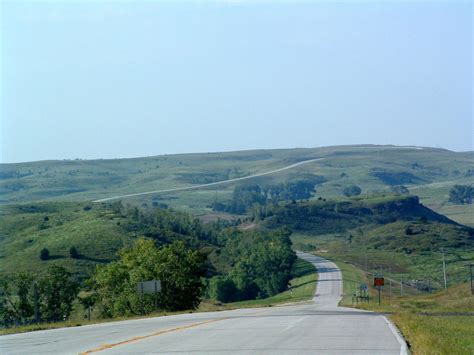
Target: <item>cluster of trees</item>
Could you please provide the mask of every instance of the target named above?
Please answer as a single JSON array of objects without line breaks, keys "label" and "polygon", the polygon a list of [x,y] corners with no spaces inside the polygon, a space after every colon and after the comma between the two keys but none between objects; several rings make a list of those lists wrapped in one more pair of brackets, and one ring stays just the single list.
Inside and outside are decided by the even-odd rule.
[{"label": "cluster of trees", "polygon": [[308,199],[314,195],[316,185],[324,181],[324,177],[312,176],[311,178],[278,184],[268,185],[240,185],[235,187],[232,198],[231,203],[214,202],[211,207],[216,211],[220,211],[232,213],[243,214],[256,205],[261,206],[265,206],[283,201],[299,200],[304,199]]},{"label": "cluster of trees", "polygon": [[466,185],[455,185],[449,192],[449,201],[456,204],[472,204],[472,202],[474,198],[474,186]]},{"label": "cluster of trees", "polygon": [[292,249],[288,230],[281,230],[274,232],[261,233],[261,232],[246,233],[234,231],[229,237],[221,255],[222,259],[231,267],[227,274],[213,277],[209,283],[209,296],[223,302],[228,302],[268,297],[276,294],[286,289],[291,278],[292,266],[296,259],[296,255]]},{"label": "cluster of trees", "polygon": [[123,217],[122,227],[131,232],[156,240],[160,244],[167,244],[172,242],[177,239],[184,240],[193,248],[197,249],[207,244],[217,244],[217,241],[219,228],[214,228],[214,225],[210,225],[205,228],[198,219],[186,213],[170,209],[153,209],[125,206],[120,202],[115,202],[110,205],[113,211],[118,215]]},{"label": "cluster of trees", "polygon": [[54,322],[67,319],[70,314],[79,289],[79,284],[73,279],[71,274],[62,267],[56,266],[51,266],[47,273],[39,277],[30,273],[20,273],[10,282],[3,280],[1,286],[1,292],[0,313],[3,318],[3,323],[7,326],[15,324],[24,324],[42,321]]},{"label": "cluster of trees", "polygon": [[[132,247],[121,251],[119,260],[97,268],[92,280],[92,288],[96,293],[97,305],[102,316],[111,317],[133,314],[146,314],[156,309],[169,310],[195,309],[199,304],[203,285],[202,278],[205,274],[205,256],[197,250],[190,250],[181,240],[157,249],[154,240],[139,238]],[[137,283],[148,280],[160,280],[162,285],[162,291],[156,295],[140,295],[137,291]]]}]

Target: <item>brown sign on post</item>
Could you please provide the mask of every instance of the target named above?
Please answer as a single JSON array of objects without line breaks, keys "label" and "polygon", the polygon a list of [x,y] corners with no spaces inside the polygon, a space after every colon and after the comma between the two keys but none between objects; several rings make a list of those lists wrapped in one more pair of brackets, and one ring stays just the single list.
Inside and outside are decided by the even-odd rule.
[{"label": "brown sign on post", "polygon": [[379,287],[384,286],[384,278],[382,277],[374,277],[374,286],[375,286]]}]

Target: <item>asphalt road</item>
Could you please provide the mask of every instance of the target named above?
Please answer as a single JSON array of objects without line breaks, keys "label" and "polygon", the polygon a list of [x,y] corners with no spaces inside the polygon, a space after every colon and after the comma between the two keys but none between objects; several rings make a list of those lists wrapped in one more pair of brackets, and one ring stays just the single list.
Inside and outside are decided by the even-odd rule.
[{"label": "asphalt road", "polygon": [[118,322],[10,335],[0,337],[0,354],[67,353],[152,353],[171,354],[176,353],[233,354],[406,354],[406,345],[394,326],[383,316],[375,313],[336,306],[341,297],[342,288],[341,273],[334,263],[312,255],[299,253],[300,257],[312,262],[317,267],[319,274],[318,286],[315,296],[311,302],[273,307],[235,310],[231,311],[189,314]]}]

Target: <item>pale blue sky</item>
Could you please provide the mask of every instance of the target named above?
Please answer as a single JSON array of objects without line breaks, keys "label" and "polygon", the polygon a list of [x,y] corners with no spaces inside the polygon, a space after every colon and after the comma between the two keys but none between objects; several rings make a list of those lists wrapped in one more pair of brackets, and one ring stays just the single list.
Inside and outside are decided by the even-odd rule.
[{"label": "pale blue sky", "polygon": [[362,2],[328,3],[317,1],[128,2],[69,2],[31,3],[15,1],[1,4],[2,63],[1,68],[1,161],[8,162],[70,158],[105,158],[145,156],[167,153],[221,151],[262,148],[305,147],[363,143],[434,146],[457,150],[473,150],[472,2]]}]

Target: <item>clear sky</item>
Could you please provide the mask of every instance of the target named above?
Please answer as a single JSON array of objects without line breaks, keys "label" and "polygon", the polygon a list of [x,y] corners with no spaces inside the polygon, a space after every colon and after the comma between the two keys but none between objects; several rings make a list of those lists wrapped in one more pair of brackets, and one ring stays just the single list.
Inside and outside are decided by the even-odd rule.
[{"label": "clear sky", "polygon": [[460,151],[473,150],[473,46],[472,1],[394,2],[248,1],[228,0],[224,1],[60,2],[1,2],[1,162],[72,158],[107,158],[145,156],[168,153],[221,151],[262,148],[307,147],[363,143],[432,146]]}]

